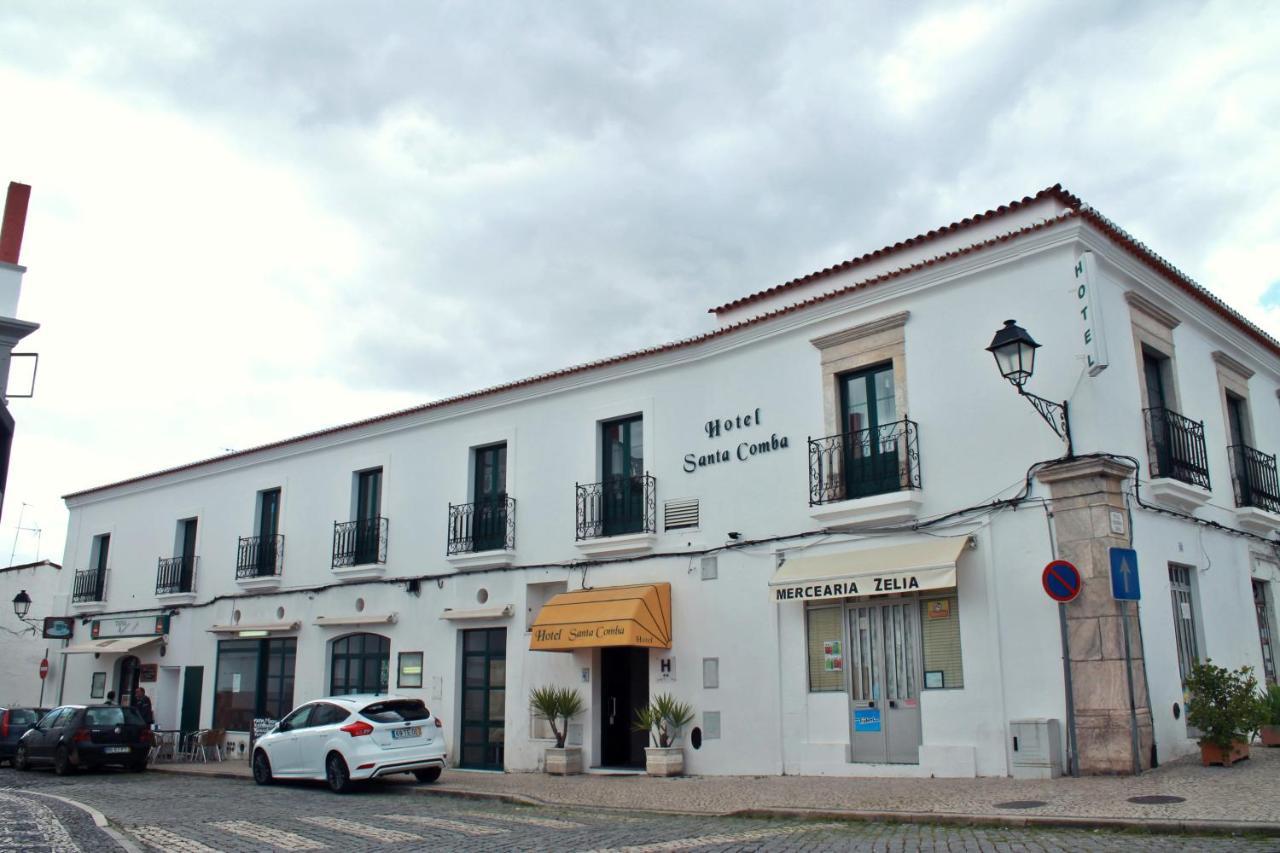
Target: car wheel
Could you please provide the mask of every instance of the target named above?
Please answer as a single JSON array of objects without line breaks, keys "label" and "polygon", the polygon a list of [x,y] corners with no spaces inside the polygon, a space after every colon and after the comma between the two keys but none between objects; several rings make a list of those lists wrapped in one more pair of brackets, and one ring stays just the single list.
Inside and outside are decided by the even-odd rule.
[{"label": "car wheel", "polygon": [[13,766],[16,770],[25,771],[30,769],[29,757],[26,745],[20,745],[17,749],[13,761]]},{"label": "car wheel", "polygon": [[54,770],[57,775],[62,776],[69,775],[73,769],[71,763],[69,754],[65,746],[59,746],[55,754],[54,763]]},{"label": "car wheel", "polygon": [[341,755],[335,752],[330,754],[326,761],[326,780],[331,790],[336,793],[348,793],[353,786],[347,766]]},{"label": "car wheel", "polygon": [[273,780],[272,772],[269,760],[266,754],[263,750],[258,750],[254,754],[252,765],[253,778],[258,785],[267,785],[272,784]]},{"label": "car wheel", "polygon": [[413,770],[413,774],[420,783],[431,783],[437,781],[441,774],[441,768],[436,767]]}]

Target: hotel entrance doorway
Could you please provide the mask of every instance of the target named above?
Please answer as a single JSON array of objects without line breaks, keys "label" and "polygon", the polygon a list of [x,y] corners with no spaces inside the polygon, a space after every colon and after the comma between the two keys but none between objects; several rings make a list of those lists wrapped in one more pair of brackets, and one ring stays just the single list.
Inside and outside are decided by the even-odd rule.
[{"label": "hotel entrance doorway", "polygon": [[649,652],[647,648],[619,647],[606,647],[601,649],[601,765],[607,767],[643,767],[645,763],[645,747],[649,745],[647,733],[633,731],[636,709],[644,707],[649,702],[648,687]]}]

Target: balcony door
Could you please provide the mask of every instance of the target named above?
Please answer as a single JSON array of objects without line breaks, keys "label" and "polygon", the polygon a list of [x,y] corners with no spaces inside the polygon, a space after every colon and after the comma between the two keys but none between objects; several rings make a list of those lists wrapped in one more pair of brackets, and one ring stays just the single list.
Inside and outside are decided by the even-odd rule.
[{"label": "balcony door", "polygon": [[507,519],[506,492],[506,444],[500,444],[476,449],[475,453],[472,531],[474,551],[498,550],[505,547]]},{"label": "balcony door", "polygon": [[198,524],[198,518],[190,518],[179,522],[180,526],[181,548],[180,554],[181,560],[179,583],[179,592],[190,592],[194,589],[193,585],[196,557],[196,543]]},{"label": "balcony door", "polygon": [[381,491],[382,469],[378,468],[357,473],[356,515],[356,536],[354,565],[360,565],[378,562],[381,507]]},{"label": "balcony door", "polygon": [[260,492],[260,506],[258,523],[257,564],[258,575],[263,576],[274,575],[276,571],[278,543],[276,538],[279,532],[279,522],[281,495],[281,489],[273,489]]},{"label": "balcony door", "polygon": [[643,426],[642,415],[602,423],[602,460],[601,511],[603,534],[607,536],[638,532],[644,528],[645,483],[641,478],[644,473],[643,438]]},{"label": "balcony door", "polygon": [[895,425],[897,418],[893,372],[891,363],[841,376],[840,381],[844,433],[844,465],[846,498],[851,499],[896,491],[900,488],[898,435]]}]

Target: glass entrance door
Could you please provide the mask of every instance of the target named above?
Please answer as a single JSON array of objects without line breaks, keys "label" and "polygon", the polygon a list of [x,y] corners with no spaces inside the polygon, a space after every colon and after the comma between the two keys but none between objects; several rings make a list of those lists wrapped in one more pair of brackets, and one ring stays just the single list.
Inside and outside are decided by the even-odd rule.
[{"label": "glass entrance door", "polygon": [[917,764],[922,735],[919,702],[922,674],[920,643],[919,603],[915,598],[881,603],[852,605],[848,611],[852,762]]},{"label": "glass entrance door", "polygon": [[506,628],[463,630],[462,710],[460,767],[477,769],[502,770],[504,765],[505,737],[505,668]]},{"label": "glass entrance door", "polygon": [[1273,684],[1277,683],[1277,672],[1274,645],[1272,635],[1270,615],[1267,603],[1267,583],[1253,578],[1252,588],[1262,653],[1264,676],[1267,684]]},{"label": "glass entrance door", "polygon": [[894,424],[897,419],[892,364],[873,368],[841,377],[841,394],[843,411],[845,492],[848,499],[896,491],[899,487],[898,442]]}]

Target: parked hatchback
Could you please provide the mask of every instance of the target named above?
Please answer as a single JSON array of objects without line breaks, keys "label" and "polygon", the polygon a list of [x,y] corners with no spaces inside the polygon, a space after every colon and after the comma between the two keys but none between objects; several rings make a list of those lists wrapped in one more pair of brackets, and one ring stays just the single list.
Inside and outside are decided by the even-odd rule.
[{"label": "parked hatchback", "polygon": [[384,695],[349,695],[324,698],[299,706],[253,745],[252,771],[257,784],[270,784],[275,778],[324,779],[334,792],[347,792],[354,782],[399,773],[413,773],[421,783],[437,780],[445,764],[446,747],[441,723],[419,699]]},{"label": "parked hatchback", "polygon": [[12,761],[18,741],[27,730],[32,727],[47,713],[47,709],[23,707],[0,707],[0,763]]},{"label": "parked hatchback", "polygon": [[25,770],[37,764],[51,764],[58,775],[65,775],[76,769],[112,765],[125,767],[136,772],[145,770],[149,750],[152,744],[152,734],[140,714],[131,707],[112,705],[70,705],[53,709],[24,734],[17,744],[13,764],[18,770]]}]

